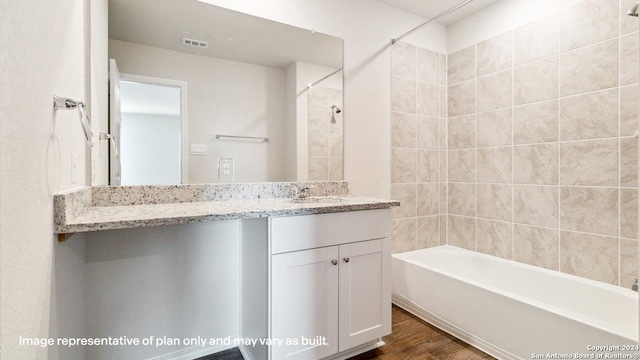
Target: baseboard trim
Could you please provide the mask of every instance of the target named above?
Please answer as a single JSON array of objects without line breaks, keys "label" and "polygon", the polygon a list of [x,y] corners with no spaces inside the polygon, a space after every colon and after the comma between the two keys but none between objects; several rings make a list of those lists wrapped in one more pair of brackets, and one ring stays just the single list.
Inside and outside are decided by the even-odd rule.
[{"label": "baseboard trim", "polygon": [[170,353],[162,355],[157,357],[150,358],[147,360],[191,360],[208,355],[224,351],[236,347],[234,340],[238,338],[237,336],[235,337],[231,337],[231,345],[218,345],[203,347],[198,346],[194,347],[187,348]]}]

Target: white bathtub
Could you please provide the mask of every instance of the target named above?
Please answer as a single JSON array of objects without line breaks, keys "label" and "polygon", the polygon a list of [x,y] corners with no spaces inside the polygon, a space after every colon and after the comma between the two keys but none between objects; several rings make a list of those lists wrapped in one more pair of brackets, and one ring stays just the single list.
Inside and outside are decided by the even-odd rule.
[{"label": "white bathtub", "polygon": [[[499,359],[533,359],[532,354],[600,354],[589,350],[587,346],[616,345],[638,345],[638,293],[626,289],[453,247],[442,246],[392,256],[393,288],[393,303],[428,322]],[[627,354],[635,354],[635,351],[618,351]]]}]

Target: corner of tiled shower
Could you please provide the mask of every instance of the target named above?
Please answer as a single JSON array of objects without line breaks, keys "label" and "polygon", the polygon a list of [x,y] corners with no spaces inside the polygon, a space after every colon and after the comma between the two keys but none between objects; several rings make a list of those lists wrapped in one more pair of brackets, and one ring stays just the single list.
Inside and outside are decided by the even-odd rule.
[{"label": "corner of tiled shower", "polygon": [[398,42],[391,49],[391,71],[392,111],[391,118],[392,150],[392,181],[391,190],[392,198],[400,200],[402,205],[392,210],[393,252],[402,252],[445,244],[446,238],[446,54],[441,54],[405,43]]},{"label": "corner of tiled shower", "polygon": [[393,210],[392,242],[395,253],[446,244],[629,288],[638,274],[638,139],[638,26],[634,19],[624,16],[629,1],[586,0],[570,8],[445,55],[404,43],[396,43],[391,50],[391,129],[392,198],[402,201],[402,207]]}]

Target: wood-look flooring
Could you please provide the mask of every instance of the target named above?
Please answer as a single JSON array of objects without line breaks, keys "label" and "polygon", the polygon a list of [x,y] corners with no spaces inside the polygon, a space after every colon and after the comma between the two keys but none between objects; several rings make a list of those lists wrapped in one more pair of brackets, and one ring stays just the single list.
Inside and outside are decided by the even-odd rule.
[{"label": "wood-look flooring", "polygon": [[461,360],[494,359],[494,358],[443,331],[436,328],[402,309],[394,305],[392,311],[392,334],[382,338],[386,345],[354,357],[349,360],[368,360],[372,359],[393,360]]},{"label": "wood-look flooring", "polygon": [[[494,358],[454,337],[438,329],[407,312],[393,305],[392,314],[392,334],[383,338],[386,345],[354,357],[349,360],[368,360],[372,359],[393,360],[463,360],[492,359]],[[196,360],[242,360],[243,358],[238,349],[234,348],[223,352],[206,356]]]}]

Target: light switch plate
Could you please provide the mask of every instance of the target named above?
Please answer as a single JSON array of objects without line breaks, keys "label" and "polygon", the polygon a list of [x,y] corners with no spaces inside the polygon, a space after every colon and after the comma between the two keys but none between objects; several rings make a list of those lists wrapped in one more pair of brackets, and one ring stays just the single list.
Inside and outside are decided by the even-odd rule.
[{"label": "light switch plate", "polygon": [[191,148],[190,151],[191,155],[200,156],[206,156],[207,154],[207,145],[205,144],[191,144]]},{"label": "light switch plate", "polygon": [[225,181],[230,181],[234,180],[234,158],[218,158],[218,179]]}]

